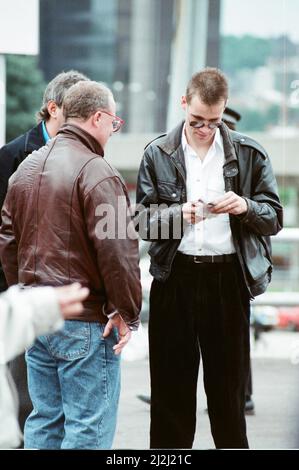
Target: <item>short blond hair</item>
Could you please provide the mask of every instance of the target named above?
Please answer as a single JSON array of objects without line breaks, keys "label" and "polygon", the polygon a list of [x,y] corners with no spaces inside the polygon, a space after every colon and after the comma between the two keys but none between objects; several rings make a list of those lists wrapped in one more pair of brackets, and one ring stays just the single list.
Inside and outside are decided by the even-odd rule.
[{"label": "short blond hair", "polygon": [[94,81],[89,81],[83,82],[81,81],[72,86],[66,93],[63,104],[63,112],[65,119],[74,118],[85,121],[86,120],[97,111],[101,109],[109,109],[113,100],[112,91],[104,85]]},{"label": "short blond hair", "polygon": [[186,100],[189,105],[194,95],[196,95],[201,99],[204,104],[209,105],[213,105],[217,103],[222,99],[226,102],[228,98],[228,82],[226,77],[222,71],[216,68],[207,67],[200,72],[194,74],[191,78],[187,86],[186,93]]}]

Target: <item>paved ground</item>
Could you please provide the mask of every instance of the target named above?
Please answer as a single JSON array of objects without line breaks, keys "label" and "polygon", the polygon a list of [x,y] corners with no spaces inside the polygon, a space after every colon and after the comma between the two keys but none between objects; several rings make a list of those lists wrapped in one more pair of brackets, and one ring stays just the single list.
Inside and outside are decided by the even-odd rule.
[{"label": "paved ground", "polygon": [[[247,417],[248,435],[251,449],[292,449],[299,446],[299,366],[296,362],[299,357],[299,334],[288,332],[270,332],[264,334],[258,344],[252,347],[253,365],[254,399],[256,406],[256,415]],[[133,361],[123,360],[122,369],[122,390],[117,431],[113,448],[120,449],[149,449],[149,406],[139,400],[135,395],[140,394],[149,394],[149,372],[148,363],[142,342],[137,340],[136,357],[144,357]],[[197,430],[194,447],[196,449],[202,449],[215,448],[210,434],[208,417],[205,412],[206,404],[202,381],[202,376],[200,373],[198,392],[198,417]],[[127,358],[133,358],[134,354],[128,350]]]}]

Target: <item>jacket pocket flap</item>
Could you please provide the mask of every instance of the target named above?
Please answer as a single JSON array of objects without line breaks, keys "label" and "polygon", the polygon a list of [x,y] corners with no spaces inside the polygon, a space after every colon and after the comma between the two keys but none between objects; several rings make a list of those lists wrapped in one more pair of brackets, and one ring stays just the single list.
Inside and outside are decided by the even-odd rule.
[{"label": "jacket pocket flap", "polygon": [[159,196],[160,199],[170,201],[176,202],[180,201],[181,193],[181,189],[177,187],[177,185],[173,183],[164,182],[160,181],[157,181],[158,190]]}]

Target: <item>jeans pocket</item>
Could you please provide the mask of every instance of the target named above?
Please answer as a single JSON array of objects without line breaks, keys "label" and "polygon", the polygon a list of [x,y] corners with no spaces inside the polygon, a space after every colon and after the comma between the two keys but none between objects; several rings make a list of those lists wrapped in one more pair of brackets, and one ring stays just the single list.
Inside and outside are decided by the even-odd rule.
[{"label": "jeans pocket", "polygon": [[53,357],[55,357],[59,359],[72,360],[85,357],[88,353],[90,348],[90,323],[88,322],[69,320],[65,322],[64,328],[60,331],[54,334],[46,336],[48,346],[49,350]]}]

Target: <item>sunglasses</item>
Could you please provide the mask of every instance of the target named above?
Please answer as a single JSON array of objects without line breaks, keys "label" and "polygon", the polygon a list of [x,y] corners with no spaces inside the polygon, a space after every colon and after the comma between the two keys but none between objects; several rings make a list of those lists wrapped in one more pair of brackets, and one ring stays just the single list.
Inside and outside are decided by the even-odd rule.
[{"label": "sunglasses", "polygon": [[190,121],[189,124],[192,127],[196,129],[199,129],[205,127],[203,126],[207,126],[209,129],[213,130],[221,126],[221,120],[220,122],[210,123],[206,124],[205,121]]}]

